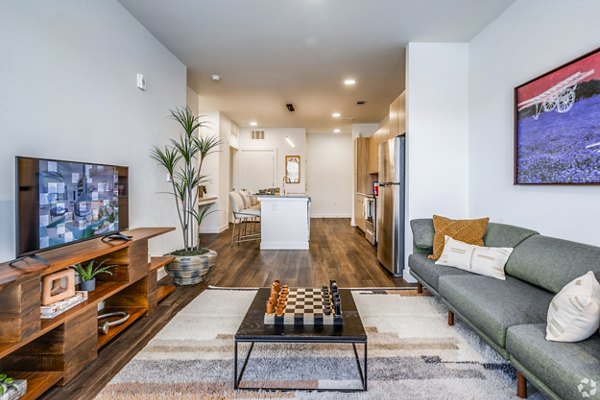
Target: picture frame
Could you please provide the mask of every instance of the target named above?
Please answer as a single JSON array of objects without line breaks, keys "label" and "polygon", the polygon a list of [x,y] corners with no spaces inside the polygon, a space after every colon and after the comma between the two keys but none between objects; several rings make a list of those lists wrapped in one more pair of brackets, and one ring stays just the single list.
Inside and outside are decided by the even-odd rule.
[{"label": "picture frame", "polygon": [[285,155],[285,183],[290,184],[299,184],[301,181],[301,155]]},{"label": "picture frame", "polygon": [[514,88],[514,185],[600,185],[600,47],[527,82]]}]

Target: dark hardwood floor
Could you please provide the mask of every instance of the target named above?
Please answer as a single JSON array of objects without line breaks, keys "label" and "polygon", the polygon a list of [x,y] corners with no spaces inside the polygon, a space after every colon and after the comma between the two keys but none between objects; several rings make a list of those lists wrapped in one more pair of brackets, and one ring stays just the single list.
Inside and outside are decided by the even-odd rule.
[{"label": "dark hardwood floor", "polygon": [[356,228],[350,227],[350,219],[312,219],[311,224],[310,250],[279,250],[259,251],[259,241],[246,242],[236,245],[230,246],[230,231],[215,235],[204,235],[202,244],[217,251],[219,255],[216,268],[211,272],[208,283],[215,286],[256,287],[269,285],[276,278],[292,286],[318,286],[335,278],[341,287],[389,287],[405,285],[404,281],[389,274],[378,262],[375,248],[365,239],[364,234]]},{"label": "dark hardwood floor", "polygon": [[311,224],[311,234],[310,251],[259,251],[259,241],[248,242],[230,246],[231,231],[210,235],[202,235],[202,245],[218,251],[217,263],[204,283],[193,286],[180,286],[160,304],[151,316],[142,318],[117,337],[100,351],[96,360],[64,387],[55,387],[42,396],[43,400],[54,399],[68,400],[83,399],[92,399],[178,312],[210,285],[230,287],[253,287],[268,286],[275,278],[292,286],[318,286],[335,278],[341,287],[384,287],[407,286],[403,280],[392,276],[378,263],[375,249],[366,241],[362,232],[350,226],[349,219],[312,219]]}]

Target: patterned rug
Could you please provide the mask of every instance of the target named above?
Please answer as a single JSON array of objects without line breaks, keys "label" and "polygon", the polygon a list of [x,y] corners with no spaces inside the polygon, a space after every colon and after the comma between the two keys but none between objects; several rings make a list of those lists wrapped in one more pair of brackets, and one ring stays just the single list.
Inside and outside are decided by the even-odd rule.
[{"label": "patterned rug", "polygon": [[[278,398],[309,399],[514,399],[516,389],[514,369],[459,321],[453,328],[446,323],[446,310],[434,297],[417,295],[415,290],[354,290],[353,295],[368,335],[369,350],[368,373],[369,389],[367,393],[305,392],[233,391],[233,337],[255,294],[254,290],[224,290],[210,289],[202,293],[174,318],[98,395],[97,400],[120,399],[259,399]],[[273,387],[292,386],[313,389],[335,387],[358,388],[360,381],[351,345],[296,345],[256,344],[242,382]],[[541,395],[530,388],[530,399],[541,399]]]}]

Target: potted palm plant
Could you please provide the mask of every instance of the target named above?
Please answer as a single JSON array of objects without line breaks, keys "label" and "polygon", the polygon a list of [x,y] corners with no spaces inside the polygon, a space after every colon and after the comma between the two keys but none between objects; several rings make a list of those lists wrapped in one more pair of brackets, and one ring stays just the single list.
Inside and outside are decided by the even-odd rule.
[{"label": "potted palm plant", "polygon": [[221,141],[215,136],[200,135],[199,129],[205,127],[206,123],[200,121],[198,116],[194,115],[189,107],[172,110],[170,117],[180,125],[183,131],[178,140],[171,139],[170,143],[161,148],[155,145],[150,155],[167,171],[171,186],[169,194],[173,196],[179,220],[184,247],[171,253],[175,258],[174,262],[166,266],[165,270],[173,277],[175,283],[181,285],[189,285],[201,282],[206,274],[215,263],[217,252],[200,246],[199,233],[200,226],[206,217],[214,211],[209,211],[210,205],[198,205],[199,192],[208,181],[208,176],[202,174],[203,164],[207,156],[217,151]]},{"label": "potted palm plant", "polygon": [[79,275],[81,280],[80,287],[81,291],[94,291],[96,286],[96,276],[100,274],[107,274],[112,275],[112,271],[108,270],[114,266],[108,265],[110,266],[102,266],[106,260],[99,263],[100,264],[95,265],[96,261],[92,259],[86,266],[80,263],[75,264],[71,268],[75,270]]}]

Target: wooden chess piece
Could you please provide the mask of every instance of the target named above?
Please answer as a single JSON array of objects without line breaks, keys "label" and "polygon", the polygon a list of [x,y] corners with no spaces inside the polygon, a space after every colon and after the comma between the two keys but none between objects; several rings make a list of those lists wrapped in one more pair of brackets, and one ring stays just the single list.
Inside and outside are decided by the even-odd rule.
[{"label": "wooden chess piece", "polygon": [[272,286],[276,291],[277,292],[279,293],[281,288],[280,283],[280,281],[279,280],[275,280],[272,285]]},{"label": "wooden chess piece", "polygon": [[266,304],[266,310],[267,314],[273,314],[274,310],[274,306],[273,302],[269,301],[267,301]]}]

